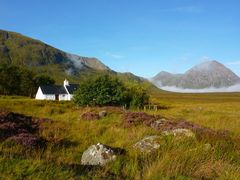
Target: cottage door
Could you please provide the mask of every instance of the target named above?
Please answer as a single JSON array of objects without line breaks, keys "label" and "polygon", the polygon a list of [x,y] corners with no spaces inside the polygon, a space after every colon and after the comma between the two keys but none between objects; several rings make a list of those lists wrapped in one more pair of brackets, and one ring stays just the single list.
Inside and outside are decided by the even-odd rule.
[{"label": "cottage door", "polygon": [[55,100],[59,100],[59,95],[57,94],[55,94]]}]

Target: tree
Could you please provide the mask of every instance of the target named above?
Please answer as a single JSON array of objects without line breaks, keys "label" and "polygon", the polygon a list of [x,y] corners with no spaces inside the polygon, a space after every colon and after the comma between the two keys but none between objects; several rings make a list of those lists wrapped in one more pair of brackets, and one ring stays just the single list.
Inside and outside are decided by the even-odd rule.
[{"label": "tree", "polygon": [[50,77],[51,76],[43,75],[37,75],[37,77],[36,75],[34,79],[35,85],[36,86],[38,86],[36,87],[43,85],[51,85],[55,84],[55,80]]},{"label": "tree", "polygon": [[51,77],[44,75],[38,75],[36,76],[34,72],[26,68],[18,66],[8,65],[2,64],[4,65],[0,65],[0,94],[7,95],[17,95],[28,96],[32,97],[36,93],[37,89],[40,85],[47,85],[54,84],[55,82]]},{"label": "tree", "polygon": [[74,103],[80,106],[84,106],[88,105],[93,106],[97,105],[99,106],[108,105],[112,105],[116,106],[123,105],[134,107],[141,107],[148,99],[146,93],[142,90],[135,91],[134,88],[128,89],[118,78],[114,78],[108,75],[103,75],[96,78],[92,78],[85,81],[81,84],[80,85],[79,89],[76,91],[73,99]]},{"label": "tree", "polygon": [[34,89],[35,91],[34,84],[34,73],[31,71],[25,68],[19,68],[20,76],[20,88],[18,93],[16,94],[20,95],[32,97],[35,92]]},{"label": "tree", "polygon": [[49,76],[45,75],[36,75],[33,80],[33,84],[34,82],[33,87],[34,85],[33,89],[33,92],[36,93],[38,89],[39,86],[47,85],[51,85],[55,84],[55,80]]},{"label": "tree", "polygon": [[17,95],[20,90],[21,74],[18,67],[14,66],[2,65],[0,67],[0,93],[6,95]]}]

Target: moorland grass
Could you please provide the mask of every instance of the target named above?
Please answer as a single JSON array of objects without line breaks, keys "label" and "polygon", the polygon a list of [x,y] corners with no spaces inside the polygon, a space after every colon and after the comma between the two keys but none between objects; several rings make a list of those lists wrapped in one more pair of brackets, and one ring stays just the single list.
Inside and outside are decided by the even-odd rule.
[{"label": "moorland grass", "polygon": [[[156,135],[160,133],[144,125],[134,127],[124,128],[122,120],[121,110],[114,108],[107,108],[108,115],[97,121],[84,121],[79,117],[83,112],[93,111],[97,112],[105,108],[83,108],[77,107],[70,102],[40,101],[23,97],[12,97],[0,96],[0,109],[5,109],[11,111],[20,113],[31,116],[48,118],[53,119],[53,123],[45,123],[40,135],[48,141],[46,147],[33,149],[24,147],[10,142],[4,142],[0,143],[0,179],[87,179],[91,178],[96,179],[102,178],[115,179],[186,179],[198,178],[213,179],[217,178],[222,179],[240,179],[240,145],[239,140],[240,126],[240,94],[236,93],[222,94],[185,94],[163,93],[152,98],[152,102],[160,104],[166,108],[161,109],[157,111],[146,111],[150,114],[159,114],[170,118],[179,119],[183,119],[215,129],[226,129],[230,131],[233,140],[211,142],[211,148],[206,150],[203,146],[211,140],[198,141],[194,139],[189,139],[177,140],[171,137],[166,137],[158,151],[151,154],[146,154],[135,151],[131,146],[145,136],[150,135]],[[89,146],[98,142],[114,147],[119,147],[125,149],[127,153],[118,157],[115,161],[111,162],[104,167],[88,168],[81,166],[81,155]]]},{"label": "moorland grass", "polygon": [[151,99],[155,103],[159,103],[170,108],[166,110],[160,110],[156,112],[164,116],[171,117],[179,119],[184,119],[209,127],[213,129],[224,129],[228,130],[237,135],[240,133],[240,93],[219,93],[197,94],[191,94],[169,93],[163,93]]}]

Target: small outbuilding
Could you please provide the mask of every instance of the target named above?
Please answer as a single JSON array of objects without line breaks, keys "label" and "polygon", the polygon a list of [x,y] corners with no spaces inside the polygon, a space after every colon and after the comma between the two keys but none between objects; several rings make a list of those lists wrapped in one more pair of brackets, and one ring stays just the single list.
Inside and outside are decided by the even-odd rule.
[{"label": "small outbuilding", "polygon": [[71,100],[73,96],[74,91],[76,91],[79,86],[78,84],[69,84],[69,81],[65,79],[63,85],[49,85],[39,86],[35,99],[42,100],[59,100],[57,101],[66,100]]}]

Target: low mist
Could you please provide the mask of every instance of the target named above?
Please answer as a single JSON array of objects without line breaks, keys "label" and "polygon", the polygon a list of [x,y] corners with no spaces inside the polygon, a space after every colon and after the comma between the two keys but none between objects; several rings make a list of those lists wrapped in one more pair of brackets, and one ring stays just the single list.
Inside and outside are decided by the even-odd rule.
[{"label": "low mist", "polygon": [[201,89],[187,89],[181,88],[174,86],[165,86],[159,87],[160,89],[173,92],[186,93],[201,93],[218,92],[240,92],[240,84],[238,84],[231,86],[227,87],[223,87],[219,88],[212,87]]},{"label": "low mist", "polygon": [[83,68],[84,65],[83,64],[81,60],[81,57],[80,57],[76,55],[71,54],[67,54],[67,55],[69,59],[73,64],[76,68],[80,69]]}]

